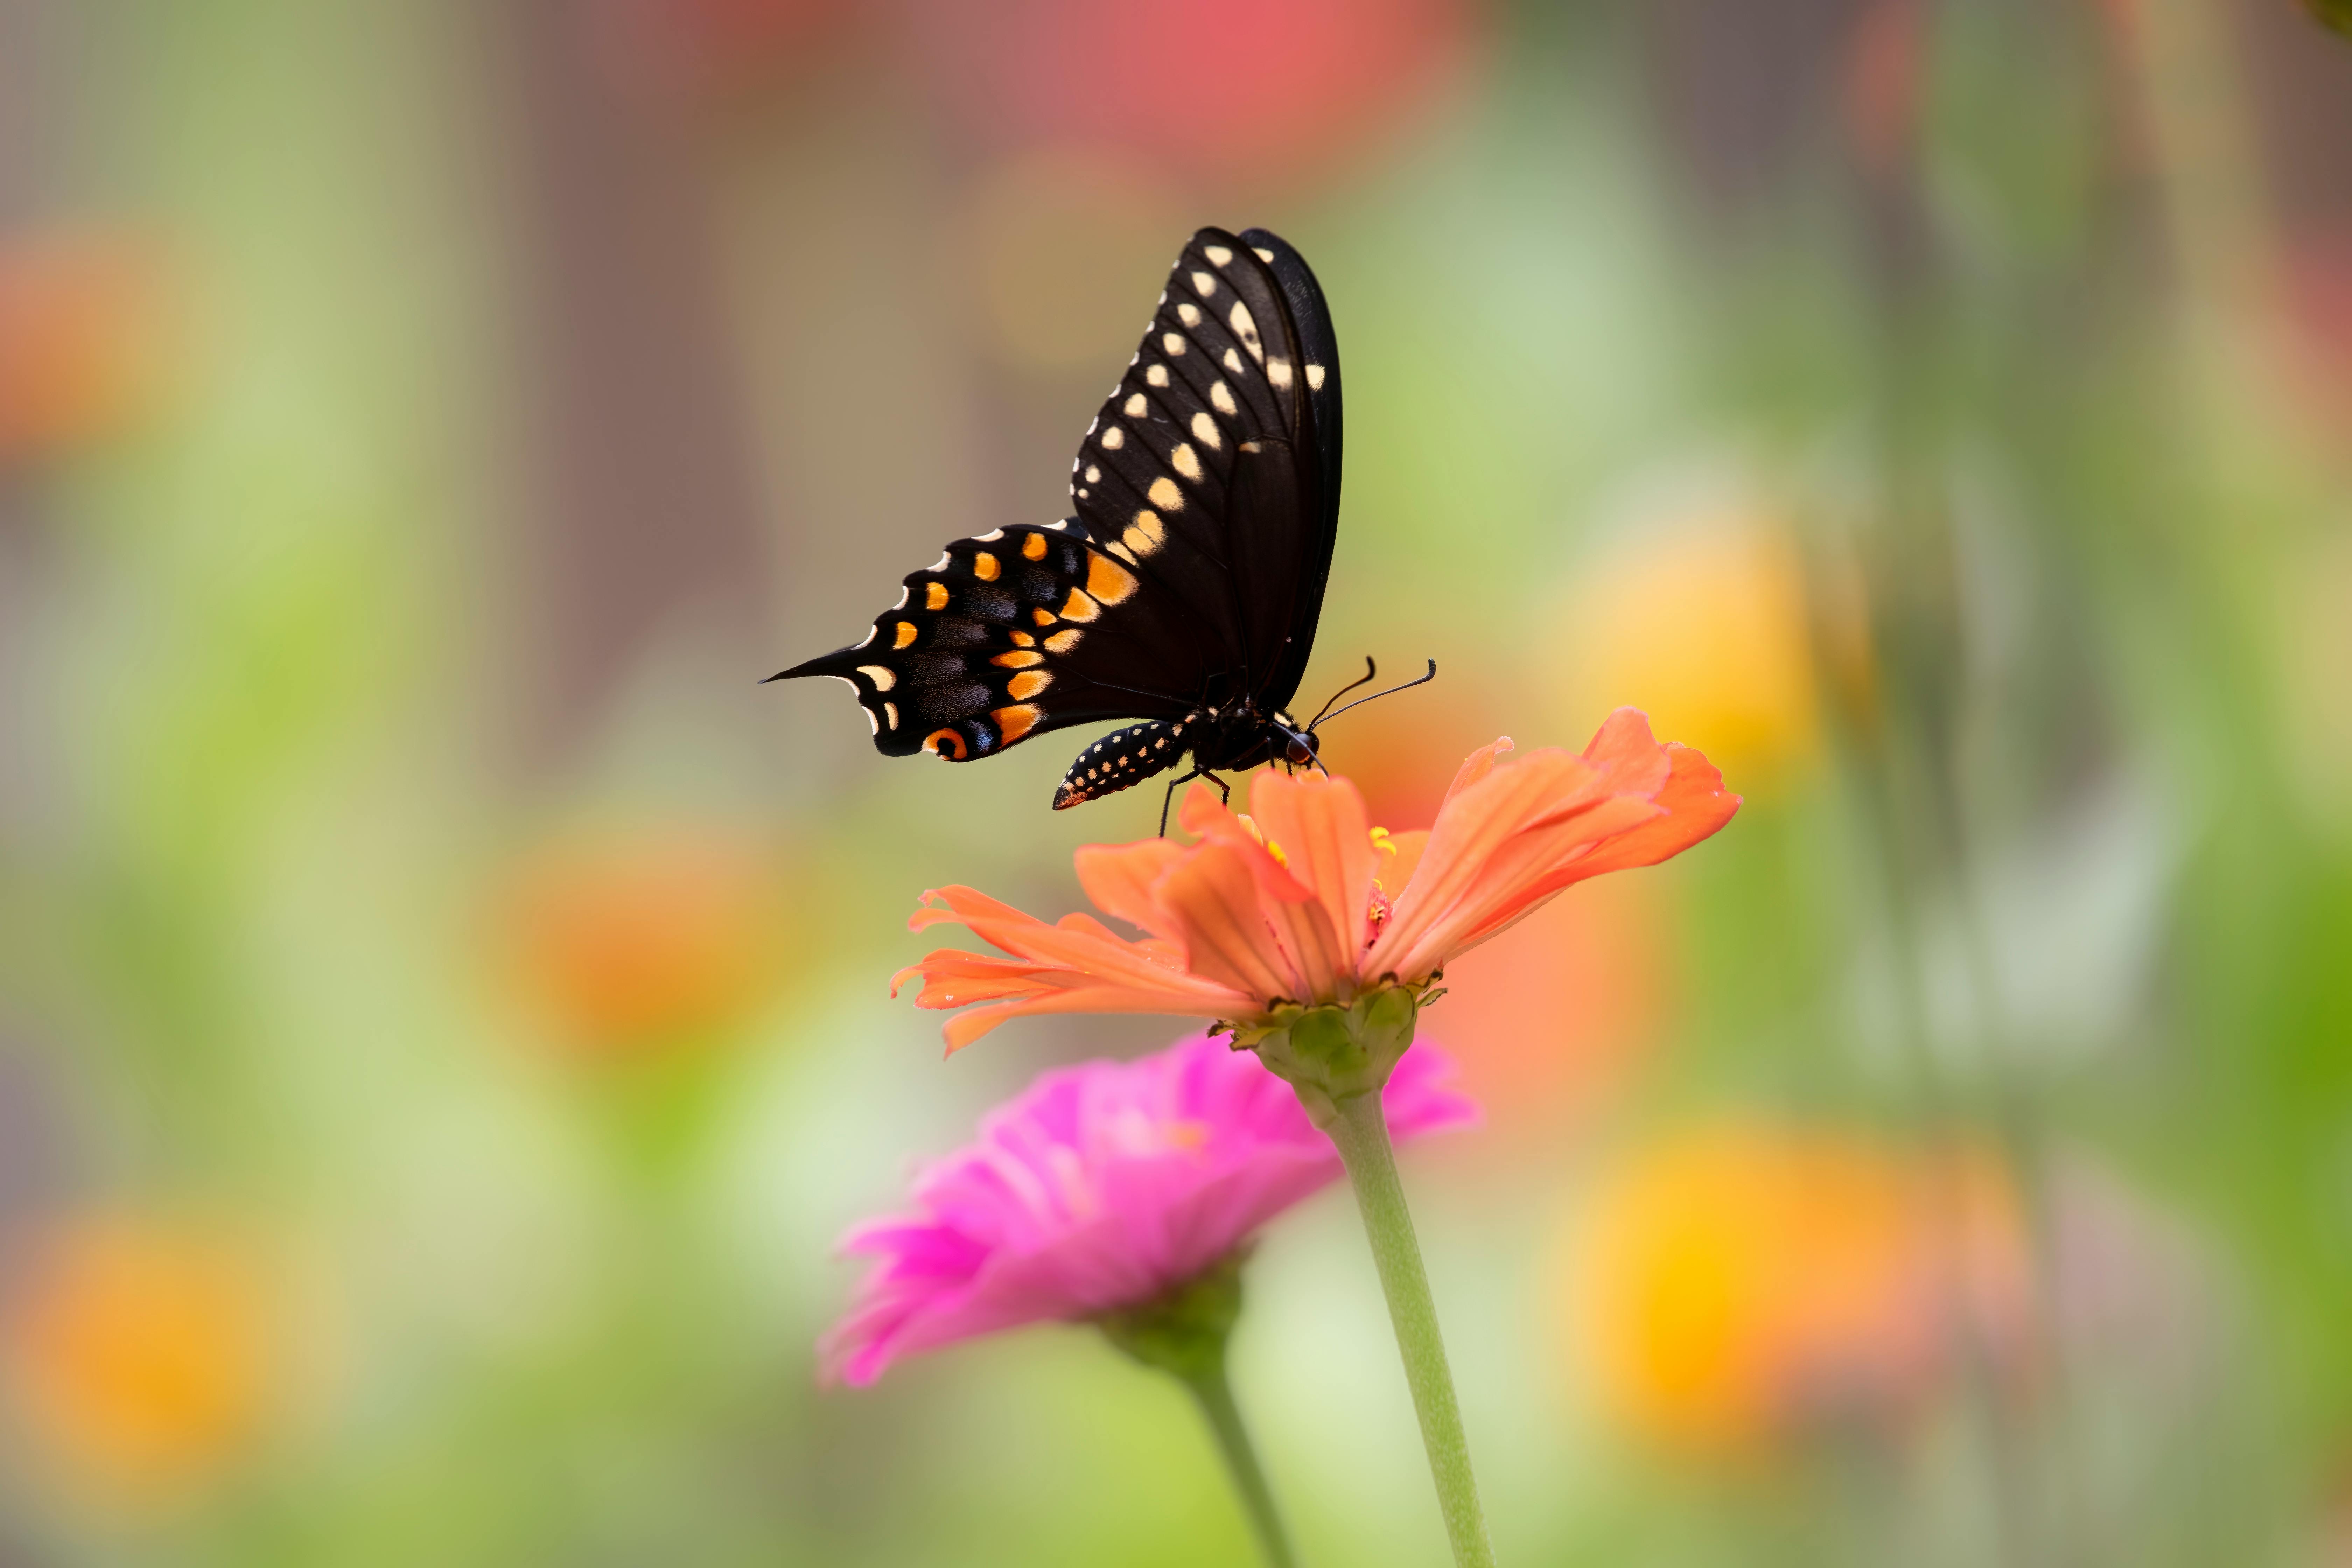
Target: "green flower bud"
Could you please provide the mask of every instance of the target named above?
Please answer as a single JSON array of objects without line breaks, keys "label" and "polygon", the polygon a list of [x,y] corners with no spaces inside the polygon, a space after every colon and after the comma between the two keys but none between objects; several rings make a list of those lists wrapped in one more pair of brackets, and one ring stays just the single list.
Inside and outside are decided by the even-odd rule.
[{"label": "green flower bud", "polygon": [[1381,1089],[1412,1039],[1418,1009],[1430,996],[1429,985],[1389,982],[1359,994],[1350,1005],[1327,1004],[1310,1007],[1286,1005],[1255,1027],[1235,1030],[1235,1047],[1255,1049],[1270,1069],[1291,1084],[1316,1125],[1328,1131],[1343,1101]]}]

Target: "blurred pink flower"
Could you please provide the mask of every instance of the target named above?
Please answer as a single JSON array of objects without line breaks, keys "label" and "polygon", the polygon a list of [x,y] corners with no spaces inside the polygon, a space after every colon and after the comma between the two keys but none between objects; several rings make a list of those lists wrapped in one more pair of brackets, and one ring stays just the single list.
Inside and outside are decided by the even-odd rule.
[{"label": "blurred pink flower", "polygon": [[[1145,1303],[1214,1268],[1268,1220],[1343,1174],[1333,1143],[1315,1128],[1290,1089],[1254,1055],[1203,1034],[1131,1062],[1095,1061],[1049,1072],[982,1120],[980,1141],[931,1163],[914,1182],[915,1213],[866,1222],[844,1237],[842,1251],[877,1258],[851,1308],[818,1347],[824,1376],[868,1385],[898,1357],[1036,1321],[1074,1321]],[[1382,1092],[1390,1127],[1399,1140],[1474,1123],[1477,1107],[1446,1086],[1454,1064],[1424,1044],[1406,1053]]]}]

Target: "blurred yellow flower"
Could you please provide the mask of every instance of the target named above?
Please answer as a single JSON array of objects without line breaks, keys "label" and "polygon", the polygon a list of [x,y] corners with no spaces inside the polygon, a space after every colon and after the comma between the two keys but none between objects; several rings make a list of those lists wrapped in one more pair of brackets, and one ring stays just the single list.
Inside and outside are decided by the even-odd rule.
[{"label": "blurred yellow flower", "polygon": [[257,1434],[275,1391],[267,1293],[254,1258],[217,1237],[134,1215],[100,1215],[64,1225],[45,1237],[27,1259],[5,1316],[5,1352],[11,1394],[23,1425],[38,1445],[102,1488],[142,1493],[186,1486],[211,1477],[247,1448]]},{"label": "blurred yellow flower", "polygon": [[767,855],[759,845],[709,831],[668,829],[561,841],[527,862],[501,910],[513,974],[527,1003],[566,1047],[592,1059],[627,1057],[701,1041],[744,1022],[768,994],[778,948],[778,917]]},{"label": "blurred yellow flower", "polygon": [[1620,547],[1580,573],[1550,653],[1566,718],[1588,719],[1591,711],[1623,703],[1644,710],[1661,732],[1680,736],[1735,777],[1765,775],[1811,752],[1818,738],[1819,721],[1802,564],[1787,530],[1755,511],[1725,507],[1686,515]]},{"label": "blurred yellow flower", "polygon": [[1691,1131],[1637,1152],[1602,1180],[1580,1226],[1570,1280],[1585,1365],[1599,1401],[1619,1423],[1671,1448],[1733,1457],[1811,1430],[1853,1425],[1892,1426],[1972,1357],[2012,1363],[2024,1339],[2029,1261],[2016,1196],[2001,1165],[1980,1149],[1909,1149],[1857,1134],[1728,1125]]},{"label": "blurred yellow flower", "polygon": [[57,231],[0,239],[0,468],[112,433],[135,417],[154,391],[164,357],[165,314],[156,255],[127,236],[92,231]]}]

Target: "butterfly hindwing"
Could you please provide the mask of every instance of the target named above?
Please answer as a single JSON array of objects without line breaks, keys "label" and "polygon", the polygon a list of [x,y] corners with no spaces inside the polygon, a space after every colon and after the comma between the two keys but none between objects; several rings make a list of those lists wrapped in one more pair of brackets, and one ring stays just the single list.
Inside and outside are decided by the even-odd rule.
[{"label": "butterfly hindwing", "polygon": [[[907,576],[898,603],[883,614],[861,643],[808,661],[776,678],[829,674],[850,684],[869,718],[877,749],[892,756],[929,751],[951,761],[976,760],[1043,731],[1089,721],[1183,710],[1179,700],[1142,707],[1126,691],[1108,691],[1075,675],[1071,666],[1108,615],[1131,599],[1139,585],[1134,574],[1067,523],[1008,529],[951,542],[932,566]],[[1090,668],[1118,664],[1118,649],[1085,660]]]}]

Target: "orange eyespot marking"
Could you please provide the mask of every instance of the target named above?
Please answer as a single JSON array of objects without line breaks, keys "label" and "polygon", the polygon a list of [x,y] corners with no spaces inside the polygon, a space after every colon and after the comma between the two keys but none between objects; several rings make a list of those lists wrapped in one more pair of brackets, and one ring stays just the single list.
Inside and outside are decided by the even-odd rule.
[{"label": "orange eyespot marking", "polygon": [[1011,679],[1007,685],[1007,693],[1018,701],[1025,701],[1048,688],[1054,679],[1051,674],[1041,670],[1025,670]]},{"label": "orange eyespot marking", "polygon": [[1070,628],[1045,637],[1044,646],[1055,655],[1066,655],[1077,647],[1084,634],[1076,628]]},{"label": "orange eyespot marking", "polygon": [[1013,629],[1009,635],[1012,641],[1019,647],[1034,647],[1036,639],[1029,633]]},{"label": "orange eyespot marking", "polygon": [[[1137,590],[1138,579],[1106,556],[1095,556],[1090,562],[1087,587],[1087,592],[1103,604],[1114,605],[1122,602]],[[1066,611],[1066,617],[1074,620],[1088,618],[1069,614]]]},{"label": "orange eyespot marking", "polygon": [[1041,709],[1024,703],[993,710],[991,715],[999,727],[1003,743],[1008,745],[1021,739],[1034,728],[1043,716]]},{"label": "orange eyespot marking", "polygon": [[894,641],[894,647],[903,649],[910,646],[917,637],[917,627],[913,622],[902,621],[897,624]]},{"label": "orange eyespot marking", "polygon": [[[1077,622],[1090,622],[1098,616],[1100,605],[1083,590],[1073,588],[1061,612],[1062,618]],[[1095,570],[1107,570],[1117,573],[1119,569],[1099,557],[1093,557],[1095,564],[1089,574],[1091,580]]]},{"label": "orange eyespot marking", "polygon": [[1016,650],[993,657],[990,662],[999,667],[1010,668],[1023,668],[1041,664],[1045,661],[1045,655],[1032,650]]},{"label": "orange eyespot marking", "polygon": [[949,602],[950,595],[945,584],[933,582],[926,586],[926,608],[935,612],[944,609]]},{"label": "orange eyespot marking", "polygon": [[1054,611],[1042,607],[1033,608],[1032,614],[1034,624],[1041,627],[1052,626],[1056,618]]},{"label": "orange eyespot marking", "polygon": [[983,581],[994,581],[1000,574],[1001,568],[997,557],[990,552],[982,552],[976,554],[973,565],[974,574]]},{"label": "orange eyespot marking", "polygon": [[968,746],[961,733],[952,728],[943,728],[934,731],[924,740],[923,749],[947,760],[959,761],[967,760],[969,755]]},{"label": "orange eyespot marking", "polygon": [[1047,552],[1048,542],[1042,533],[1032,533],[1025,537],[1023,543],[1022,552],[1024,558],[1033,561],[1042,560]]}]

